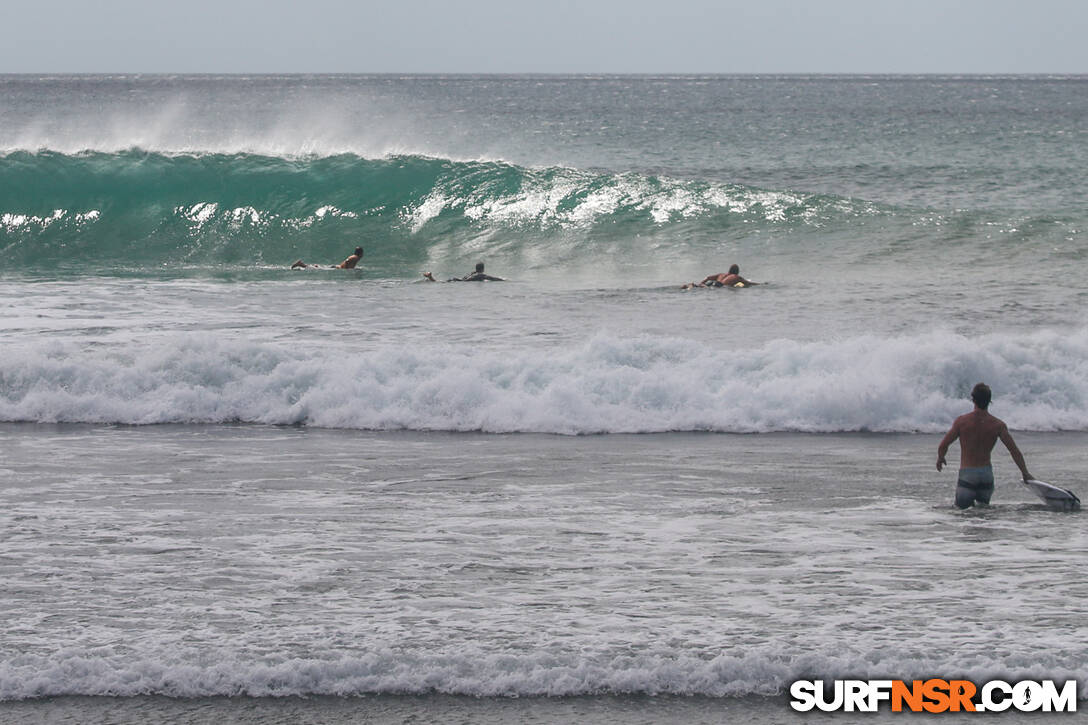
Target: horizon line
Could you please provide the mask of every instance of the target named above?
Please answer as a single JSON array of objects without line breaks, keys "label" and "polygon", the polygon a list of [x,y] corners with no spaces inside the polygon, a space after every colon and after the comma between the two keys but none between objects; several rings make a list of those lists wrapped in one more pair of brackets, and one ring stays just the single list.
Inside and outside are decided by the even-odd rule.
[{"label": "horizon line", "polygon": [[518,72],[476,71],[140,71],[136,70],[116,71],[0,71],[0,76],[65,76],[78,77],[101,76],[191,76],[195,77],[296,76],[419,77],[586,77],[776,77],[799,78],[842,77],[946,77],[1088,77],[1088,71],[973,71],[969,72],[947,71],[912,72],[908,71],[840,71],[830,72],[808,71],[747,71],[739,72],[717,71],[524,71]]}]

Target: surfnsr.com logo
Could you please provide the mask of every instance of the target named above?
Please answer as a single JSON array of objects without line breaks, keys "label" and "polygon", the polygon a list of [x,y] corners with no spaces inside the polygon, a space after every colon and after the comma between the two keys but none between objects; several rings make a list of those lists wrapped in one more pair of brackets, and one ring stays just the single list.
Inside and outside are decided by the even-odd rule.
[{"label": "surfnsr.com logo", "polygon": [[980,687],[967,680],[928,679],[924,680],[835,680],[829,688],[822,680],[799,680],[790,685],[791,708],[802,713],[817,709],[822,711],[875,712],[886,706],[893,712],[907,711],[935,713],[950,712],[999,712],[1011,710],[1022,712],[1077,712],[1077,684],[1075,680],[1066,681],[1059,687],[1053,680],[1009,682],[997,680],[987,682]]}]

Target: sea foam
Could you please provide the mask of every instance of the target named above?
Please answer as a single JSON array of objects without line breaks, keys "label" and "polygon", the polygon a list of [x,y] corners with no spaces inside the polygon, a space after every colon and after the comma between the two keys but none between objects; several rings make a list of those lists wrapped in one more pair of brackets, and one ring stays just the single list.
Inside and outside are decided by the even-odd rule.
[{"label": "sea foam", "polygon": [[[160,695],[175,697],[239,696],[244,697],[439,693],[481,697],[619,695],[694,695],[715,697],[772,696],[786,692],[791,682],[798,679],[873,678],[927,679],[935,672],[950,672],[977,682],[1044,678],[1085,681],[1085,673],[1026,661],[1006,662],[996,658],[969,666],[937,656],[920,659],[884,656],[753,653],[726,653],[706,659],[684,654],[628,655],[501,654],[469,651],[460,655],[420,654],[383,651],[351,657],[332,654],[325,658],[292,658],[272,657],[249,660],[225,653],[218,657],[148,659],[121,655],[84,657],[76,653],[60,653],[48,657],[23,655],[0,663],[0,701],[67,695],[121,696]],[[1080,697],[1088,693],[1088,686],[1081,684]]]},{"label": "sea foam", "polygon": [[236,422],[374,430],[427,430],[580,434],[684,431],[749,432],[939,432],[971,405],[966,396],[974,382],[985,380],[996,390],[993,411],[1016,430],[1088,430],[1088,329],[1065,334],[1048,330],[1012,338],[996,334],[972,338],[950,333],[890,338],[862,336],[829,342],[772,341],[752,349],[716,350],[684,340],[599,334],[581,343],[556,349],[501,352],[436,344],[410,347],[384,344],[367,351],[347,353],[232,340],[210,333],[179,334],[153,344],[131,344],[107,348],[85,348],[74,342],[10,344],[0,362],[0,420],[139,424]]}]

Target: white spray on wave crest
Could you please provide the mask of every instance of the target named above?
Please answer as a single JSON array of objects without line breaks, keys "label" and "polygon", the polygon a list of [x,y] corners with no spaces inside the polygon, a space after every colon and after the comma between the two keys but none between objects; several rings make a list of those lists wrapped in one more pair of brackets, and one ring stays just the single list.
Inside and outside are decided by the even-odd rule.
[{"label": "white spray on wave crest", "polygon": [[0,130],[0,156],[21,151],[48,151],[71,155],[90,152],[117,153],[135,149],[164,155],[251,154],[277,158],[316,158],[352,154],[367,159],[384,159],[402,154],[467,161],[493,159],[479,148],[463,148],[404,110],[385,103],[373,107],[360,99],[301,94],[294,102],[273,101],[253,94],[239,98],[226,87],[217,89],[227,95],[204,97],[194,88],[164,92],[141,88],[142,95],[128,96],[122,86],[102,91],[104,98],[112,97],[112,104],[97,98],[92,104],[74,100],[12,122]]}]

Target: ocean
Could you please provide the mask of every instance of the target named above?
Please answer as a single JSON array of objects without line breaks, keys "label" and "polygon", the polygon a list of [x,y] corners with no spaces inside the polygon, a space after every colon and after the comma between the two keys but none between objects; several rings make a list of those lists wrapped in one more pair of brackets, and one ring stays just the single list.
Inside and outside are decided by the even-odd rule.
[{"label": "ocean", "polygon": [[[952,505],[958,444],[944,473],[934,470],[937,444],[979,380],[994,388],[993,413],[1005,420],[1037,477],[1088,494],[1088,283],[1079,273],[1088,253],[1088,76],[0,76],[0,613],[0,718],[29,723],[684,722],[897,721],[898,713],[801,716],[789,707],[795,679],[1077,679],[1080,699],[1088,696],[1084,514],[1051,512],[1025,488],[1002,445],[993,451],[997,485],[992,506],[961,511]],[[681,289],[734,265],[754,287]],[[468,274],[478,261],[504,282],[432,283]],[[356,269],[332,269],[359,245],[366,253]]]}]

